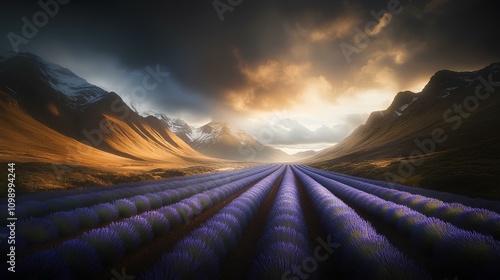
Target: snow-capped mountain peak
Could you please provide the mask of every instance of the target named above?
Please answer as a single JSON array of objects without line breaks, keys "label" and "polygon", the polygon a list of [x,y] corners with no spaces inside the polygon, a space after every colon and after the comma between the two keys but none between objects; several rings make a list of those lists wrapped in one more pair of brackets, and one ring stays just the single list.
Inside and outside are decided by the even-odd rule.
[{"label": "snow-capped mountain peak", "polygon": [[279,150],[266,146],[259,142],[245,131],[234,127],[229,122],[219,122],[213,121],[203,126],[195,129],[193,129],[190,135],[190,145],[195,149],[207,155],[214,157],[236,160],[266,161],[283,160],[291,160],[290,156]]},{"label": "snow-capped mountain peak", "polygon": [[213,121],[196,128],[188,124],[183,120],[179,118],[171,118],[164,114],[152,111],[148,111],[146,114],[160,119],[170,130],[196,150],[204,154],[212,157],[235,160],[259,160],[263,161],[284,160],[290,160],[291,157],[279,150],[263,145],[245,131],[234,127],[229,122]]},{"label": "snow-capped mountain peak", "polygon": [[152,111],[148,111],[145,115],[153,116],[159,119],[174,133],[181,132],[189,133],[195,128],[188,124],[183,120],[179,118],[171,118],[166,115],[165,114]]},{"label": "snow-capped mountain peak", "polygon": [[30,69],[40,80],[54,90],[57,94],[59,98],[71,108],[76,111],[84,111],[90,105],[102,99],[110,93],[96,86],[91,84],[68,69],[53,63],[48,62],[38,56],[28,53],[24,53],[12,54],[6,53],[1,55],[2,59],[7,67],[16,67],[16,65],[30,65],[26,69]]},{"label": "snow-capped mountain peak", "polygon": [[78,76],[69,70],[58,65],[41,60],[40,62],[46,67],[41,67],[41,71],[45,76],[47,82],[52,88],[65,95],[69,99],[81,106],[86,106],[99,100],[108,94],[108,92],[96,86],[89,83],[84,79]]},{"label": "snow-capped mountain peak", "polygon": [[140,115],[147,116],[153,116],[157,118],[163,122],[170,131],[171,131],[184,141],[190,145],[192,144],[193,134],[197,133],[196,132],[196,128],[190,125],[182,119],[178,118],[173,118],[169,117],[163,113],[158,112],[150,110]]},{"label": "snow-capped mountain peak", "polygon": [[193,147],[198,147],[212,143],[213,144],[225,139],[237,140],[239,143],[246,144],[252,141],[256,141],[246,132],[240,129],[233,128],[229,122],[212,121],[198,128],[190,125],[182,119],[169,117],[165,114],[152,111],[148,111],[146,115],[154,116],[162,121],[171,131]]},{"label": "snow-capped mountain peak", "polygon": [[215,143],[219,141],[224,138],[229,139],[235,140],[244,145],[256,140],[243,130],[234,128],[227,122],[217,122],[213,121],[197,129],[196,134],[192,137],[194,142],[198,144],[207,143]]}]

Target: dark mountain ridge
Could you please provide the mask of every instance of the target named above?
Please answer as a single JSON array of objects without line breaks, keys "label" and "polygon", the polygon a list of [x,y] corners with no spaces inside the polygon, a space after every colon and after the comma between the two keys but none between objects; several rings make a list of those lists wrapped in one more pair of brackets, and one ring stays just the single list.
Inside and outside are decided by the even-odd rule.
[{"label": "dark mountain ridge", "polygon": [[381,180],[387,180],[410,185],[464,193],[473,196],[490,196],[500,200],[500,173],[498,169],[500,162],[500,63],[494,63],[482,69],[468,72],[440,71],[433,75],[420,94],[407,91],[398,93],[390,106],[384,111],[373,112],[366,121],[344,140],[337,145],[319,153],[306,162],[314,166]]}]

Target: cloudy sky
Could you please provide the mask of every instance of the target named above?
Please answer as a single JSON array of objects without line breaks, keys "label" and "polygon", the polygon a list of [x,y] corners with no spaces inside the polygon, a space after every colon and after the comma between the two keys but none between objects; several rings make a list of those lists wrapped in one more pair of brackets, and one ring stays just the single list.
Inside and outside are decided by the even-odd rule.
[{"label": "cloudy sky", "polygon": [[[0,50],[31,52],[70,69],[90,82],[119,94],[139,111],[153,110],[184,119],[197,127],[211,120],[224,120],[248,131],[260,141],[291,152],[309,149],[320,149],[338,142],[366,120],[371,111],[386,109],[398,91],[407,90],[420,91],[433,73],[441,69],[474,70],[500,60],[500,30],[497,26],[500,10],[496,1],[436,0],[407,0],[297,1],[250,0],[104,1],[51,0],[31,1],[8,0],[1,4]],[[139,98],[134,92],[151,70],[160,71],[160,84]],[[30,29],[26,21],[35,26],[36,30]]]}]

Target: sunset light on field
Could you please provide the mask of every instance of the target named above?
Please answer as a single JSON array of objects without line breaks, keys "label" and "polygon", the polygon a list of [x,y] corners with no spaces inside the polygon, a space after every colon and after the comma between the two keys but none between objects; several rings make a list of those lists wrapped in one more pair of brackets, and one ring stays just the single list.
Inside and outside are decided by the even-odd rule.
[{"label": "sunset light on field", "polygon": [[262,0],[158,1],[60,0],[10,1],[0,4],[0,249],[4,265],[0,271],[0,279],[95,279],[180,280],[372,279],[377,280],[500,279],[500,38],[498,1],[490,0]]}]

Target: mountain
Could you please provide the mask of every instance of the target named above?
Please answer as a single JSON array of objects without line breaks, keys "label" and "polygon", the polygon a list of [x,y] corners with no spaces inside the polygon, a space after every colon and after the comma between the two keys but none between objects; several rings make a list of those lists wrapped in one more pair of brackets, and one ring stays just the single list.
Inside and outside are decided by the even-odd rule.
[{"label": "mountain", "polygon": [[164,114],[150,111],[145,114],[147,115],[154,116],[163,122],[169,129],[171,131],[175,134],[186,143],[191,144],[193,132],[197,129],[195,127],[191,126],[183,120],[179,118],[169,118]]},{"label": "mountain", "polygon": [[287,154],[281,151],[262,144],[247,133],[240,129],[234,129],[226,122],[211,122],[201,127],[195,129],[191,135],[191,146],[198,151],[206,155],[213,157],[242,161],[274,162],[279,161],[290,161],[292,158]]},{"label": "mountain", "polygon": [[11,96],[0,89],[0,126],[3,132],[0,138],[0,161],[5,162],[41,162],[52,163],[73,164],[81,162],[87,165],[97,166],[105,162],[110,166],[116,166],[134,164],[133,160],[128,159],[102,151],[93,147],[84,144],[74,139],[60,133],[48,127],[36,120],[31,116],[22,108],[18,104]]},{"label": "mountain", "polygon": [[[134,162],[160,162],[172,165],[189,165],[196,161],[205,161],[209,159],[197,152],[168,129],[161,120],[153,117],[142,117],[128,107],[116,93],[106,91],[89,83],[69,70],[28,53],[4,57],[0,63],[0,95],[3,109],[2,126],[5,135],[15,135],[18,140],[2,138],[1,158],[5,160],[9,158],[8,151],[18,151],[17,155],[23,157],[23,161],[49,161],[63,157],[68,154],[85,152],[87,154],[72,158],[73,163],[91,165],[97,160],[101,164],[108,161],[98,160],[100,155],[126,163]],[[27,141],[35,142],[40,139],[44,139],[35,145],[25,146]],[[12,116],[19,116],[18,120],[12,120]],[[29,153],[21,152],[29,147]]]},{"label": "mountain", "polygon": [[500,199],[500,174],[497,169],[500,164],[500,76],[500,63],[494,63],[480,70],[468,72],[440,71],[433,75],[428,83],[419,94],[407,91],[398,93],[392,103],[385,111],[372,112],[365,124],[356,129],[351,135],[334,147],[322,151],[305,162],[317,167],[378,179],[454,192],[462,192],[468,195],[494,197]]},{"label": "mountain", "polygon": [[293,157],[301,159],[316,155],[319,152],[317,152],[313,150],[310,150],[306,151],[299,152],[292,154]]},{"label": "mountain", "polygon": [[274,162],[289,161],[293,160],[294,158],[280,150],[264,145],[243,130],[234,128],[227,122],[217,122],[213,121],[201,127],[197,128],[189,125],[181,119],[177,118],[170,118],[162,114],[156,113],[152,113],[154,116],[163,121],[166,126],[180,138],[190,145],[194,149],[205,155],[216,158],[240,161]]}]

